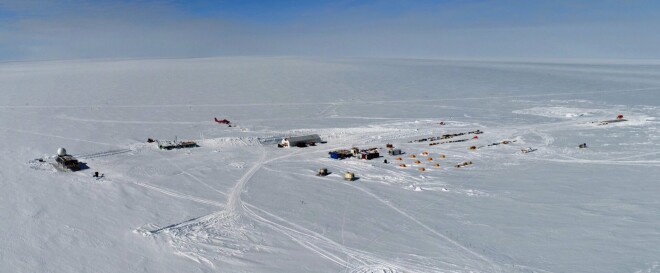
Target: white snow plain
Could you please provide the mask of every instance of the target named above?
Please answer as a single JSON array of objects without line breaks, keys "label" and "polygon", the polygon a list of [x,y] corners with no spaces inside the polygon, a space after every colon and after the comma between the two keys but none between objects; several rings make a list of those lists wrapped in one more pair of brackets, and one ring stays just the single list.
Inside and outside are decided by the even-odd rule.
[{"label": "white snow plain", "polygon": [[[660,272],[660,81],[660,65],[610,62],[561,63],[408,60],[272,58],[247,57],[163,60],[14,62],[0,64],[0,130],[4,156],[0,157],[0,272]],[[405,151],[401,162],[389,156],[369,161],[353,159],[332,160],[326,152],[351,146],[384,148],[388,142]],[[73,173],[59,172],[36,158],[51,160],[59,146],[82,159],[88,169]],[[318,133],[327,143],[305,148],[277,149],[274,142],[282,136]],[[478,139],[432,146],[410,140],[476,130],[484,131]],[[197,140],[199,148],[165,151],[145,142],[149,138],[168,140],[175,138]],[[593,122],[615,118],[620,113],[629,121],[600,126]],[[341,178],[344,171],[354,171],[359,180],[348,182]],[[213,122],[214,117],[230,119],[236,126],[230,127]],[[314,174],[323,166],[333,173],[323,178]],[[459,169],[453,165],[472,160],[473,164]],[[516,141],[506,145],[486,146],[504,140]],[[105,174],[103,179],[91,178],[94,171]],[[538,149],[530,153],[520,153],[526,146]],[[579,143],[588,143],[588,149],[577,149]]]}]

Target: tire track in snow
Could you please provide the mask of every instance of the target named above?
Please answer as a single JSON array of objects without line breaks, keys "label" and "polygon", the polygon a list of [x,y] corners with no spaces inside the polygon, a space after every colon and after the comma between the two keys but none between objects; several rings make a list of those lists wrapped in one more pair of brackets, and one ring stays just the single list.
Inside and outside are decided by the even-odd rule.
[{"label": "tire track in snow", "polygon": [[651,155],[660,154],[660,151],[656,151],[654,152],[653,152],[641,154],[631,156],[627,156],[614,159],[615,160],[629,159],[634,158],[643,157]]},{"label": "tire track in snow", "polygon": [[319,117],[327,117],[329,113],[333,112],[336,113],[336,109],[340,106],[339,105],[338,103],[330,103],[327,107],[321,110],[317,115]]},{"label": "tire track in snow", "polygon": [[226,212],[230,215],[235,215],[237,212],[238,205],[240,205],[241,199],[241,195],[247,183],[260,169],[266,162],[266,151],[262,146],[261,151],[261,155],[258,162],[245,173],[238,181],[234,186],[229,194],[226,206]]},{"label": "tire track in snow", "polygon": [[163,159],[178,170],[183,174],[189,177],[208,188],[224,196],[228,196],[226,195],[228,194],[215,188],[193,175],[188,172],[176,164],[173,163],[170,158],[166,157],[163,155],[159,153]]},{"label": "tire track in snow", "polygon": [[[304,246],[314,246],[315,252],[323,252],[325,257],[331,251],[342,253],[361,264],[357,268],[376,266],[385,266],[393,270],[407,272],[448,272],[448,270],[406,261],[400,261],[397,263],[390,262],[389,259],[385,259],[374,256],[374,254],[344,246],[322,235],[291,222],[257,207],[250,205],[246,205],[245,211],[257,220],[263,221],[264,224],[285,234]],[[284,226],[284,224],[279,224],[255,213],[252,209],[258,210],[262,213],[283,223],[290,225],[291,227]],[[471,270],[466,265],[462,266],[450,264],[446,264],[458,270],[453,272],[464,272],[464,270]],[[342,262],[345,266],[352,266],[348,262],[335,255],[328,255],[338,264],[340,264],[337,259]],[[480,272],[478,271],[469,271],[472,272]]]},{"label": "tire track in snow", "polygon": [[[263,210],[248,204],[245,204],[244,211],[253,219],[260,222],[264,225],[285,235],[300,245],[316,253],[323,258],[328,260],[344,268],[348,268],[349,264],[347,261],[325,249],[318,246],[312,242],[312,239],[318,239],[314,235],[298,230],[276,223],[261,216],[254,212],[251,208],[256,209],[281,221],[291,224],[292,223],[269,213]],[[363,261],[361,261],[362,264],[367,264]],[[356,262],[360,259],[355,258]],[[350,254],[343,252],[347,255],[351,255]]]},{"label": "tire track in snow", "polygon": [[466,252],[489,264],[495,271],[492,272],[502,272],[501,267],[488,258],[470,249],[456,241],[441,233],[436,231],[407,213],[396,207],[385,200],[367,190],[352,184],[346,183],[349,186],[359,190],[370,196],[389,207],[403,216],[409,219],[423,228],[457,247]]},{"label": "tire track in snow", "polygon": [[287,227],[264,218],[255,213],[249,207],[263,211],[251,205],[243,204],[244,205],[243,209],[249,217],[256,221],[260,222],[266,226],[281,233],[285,235],[291,239],[295,242],[307,249],[317,254],[323,258],[328,260],[342,267],[348,267],[348,263],[341,258],[309,241],[310,239],[300,238],[300,234],[303,237],[312,237],[314,236]]},{"label": "tire track in snow", "polygon": [[[375,199],[380,202],[384,204],[403,216],[409,219],[424,229],[428,231],[462,250],[466,253],[482,261],[487,263],[494,271],[488,271],[491,272],[502,272],[502,268],[494,262],[488,258],[470,249],[456,241],[439,232],[438,232],[400,209],[391,204],[387,201],[372,193],[364,189],[350,183],[341,183],[349,186],[359,190]],[[302,175],[324,180],[331,181],[331,180],[327,178],[301,174],[296,175]]]},{"label": "tire track in snow", "polygon": [[3,129],[7,131],[10,131],[22,133],[35,135],[39,136],[43,136],[62,139],[76,141],[89,143],[102,145],[116,147],[120,147],[119,145],[101,142],[87,140],[83,139],[66,137],[57,135],[43,133],[24,130],[5,127],[0,127],[0,129]]},{"label": "tire track in snow", "polygon": [[193,201],[198,203],[210,205],[220,207],[225,207],[225,204],[197,197],[167,189],[155,186],[147,183],[141,182],[135,182],[131,181],[132,184],[145,188],[159,192],[163,194],[177,198],[182,199]]}]

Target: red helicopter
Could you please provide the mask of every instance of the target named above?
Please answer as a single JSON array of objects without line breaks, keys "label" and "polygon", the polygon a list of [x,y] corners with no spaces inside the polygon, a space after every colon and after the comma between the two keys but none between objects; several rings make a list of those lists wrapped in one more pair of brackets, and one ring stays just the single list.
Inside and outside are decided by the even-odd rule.
[{"label": "red helicopter", "polygon": [[231,123],[230,121],[226,119],[220,120],[219,120],[216,118],[214,118],[215,122],[217,123],[230,125]]}]

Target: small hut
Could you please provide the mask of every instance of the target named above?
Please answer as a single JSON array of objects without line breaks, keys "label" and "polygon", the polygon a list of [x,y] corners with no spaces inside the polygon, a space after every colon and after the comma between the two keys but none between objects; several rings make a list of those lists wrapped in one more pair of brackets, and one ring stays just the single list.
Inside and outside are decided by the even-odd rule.
[{"label": "small hut", "polygon": [[391,149],[389,150],[388,151],[388,155],[392,156],[401,155],[402,153],[401,149]]}]

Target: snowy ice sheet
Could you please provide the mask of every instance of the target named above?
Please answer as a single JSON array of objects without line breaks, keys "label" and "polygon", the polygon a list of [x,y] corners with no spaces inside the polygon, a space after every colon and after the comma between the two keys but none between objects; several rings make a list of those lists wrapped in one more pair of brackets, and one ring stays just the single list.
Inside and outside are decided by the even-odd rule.
[{"label": "snowy ice sheet", "polygon": [[[0,159],[0,229],[0,272],[660,272],[660,182],[660,66],[629,63],[530,63],[416,60],[262,58],[213,58],[209,59],[24,62],[0,64],[0,135],[5,141],[5,156]],[[56,171],[49,163],[58,147],[65,147],[90,168],[72,173]],[[383,157],[370,161],[353,159],[335,160],[328,158],[328,150],[379,147]],[[305,148],[277,149],[275,144],[284,136],[318,133],[327,143]],[[429,146],[429,142],[409,142],[422,138],[478,130],[485,131],[475,139]],[[160,150],[146,139],[173,140],[195,140],[200,147],[170,151]],[[385,153],[387,142],[405,151],[400,160]],[[599,121],[612,119],[623,113],[627,122],[598,125]],[[345,171],[354,172],[359,179],[349,182],[341,178]],[[324,178],[314,174],[324,166],[332,173]],[[232,120],[232,127],[215,123],[212,118]],[[105,174],[102,179],[91,178],[95,171]],[[577,149],[579,143],[588,143],[588,149]],[[528,146],[537,150],[522,153]],[[455,168],[464,161],[472,164]]]}]

